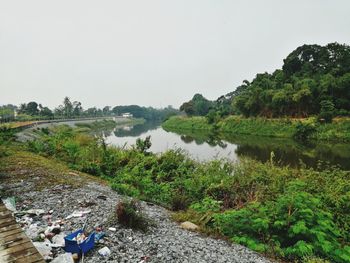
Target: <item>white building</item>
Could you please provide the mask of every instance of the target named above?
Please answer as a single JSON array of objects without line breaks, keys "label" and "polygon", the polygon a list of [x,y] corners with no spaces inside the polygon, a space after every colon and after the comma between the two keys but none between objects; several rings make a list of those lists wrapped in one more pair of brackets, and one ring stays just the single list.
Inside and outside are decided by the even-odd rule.
[{"label": "white building", "polygon": [[131,118],[134,116],[130,113],[123,113],[122,116],[124,118]]}]

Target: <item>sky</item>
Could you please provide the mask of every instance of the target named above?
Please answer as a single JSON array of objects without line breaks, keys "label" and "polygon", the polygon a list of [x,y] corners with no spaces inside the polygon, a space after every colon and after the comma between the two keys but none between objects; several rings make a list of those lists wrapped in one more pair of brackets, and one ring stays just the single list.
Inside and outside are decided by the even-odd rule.
[{"label": "sky", "polygon": [[0,0],[0,105],[11,103],[17,105],[24,102],[34,101],[53,108],[61,104],[65,96],[83,103],[84,108],[134,104],[157,107],[164,107],[171,105],[178,107],[198,92],[212,100],[235,89],[244,79],[252,80],[257,73],[274,71],[282,66],[284,58],[299,46],[305,44],[326,44],[332,42],[350,44],[350,0],[344,0],[227,0],[109,0],[62,0],[58,1],[42,0]]}]

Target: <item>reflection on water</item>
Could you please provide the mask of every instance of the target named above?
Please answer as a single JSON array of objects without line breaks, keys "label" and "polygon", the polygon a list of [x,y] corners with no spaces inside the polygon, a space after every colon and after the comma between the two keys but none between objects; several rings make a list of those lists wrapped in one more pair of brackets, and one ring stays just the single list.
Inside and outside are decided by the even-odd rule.
[{"label": "reflection on water", "polygon": [[156,129],[161,126],[159,122],[146,122],[142,124],[132,125],[125,125],[117,126],[115,130],[114,131],[114,135],[117,137],[137,137],[148,131],[151,131]]},{"label": "reflection on water", "polygon": [[182,148],[192,157],[201,161],[217,158],[227,158],[236,162],[242,156],[247,156],[263,162],[270,160],[271,152],[274,152],[276,162],[284,165],[297,166],[303,163],[311,167],[317,167],[319,160],[333,164],[338,165],[344,169],[350,170],[350,145],[343,143],[328,144],[324,143],[319,143],[311,145],[302,145],[290,139],[280,139],[264,137],[244,136],[235,136],[231,134],[212,134],[200,132],[186,132],[186,134],[179,134],[172,132],[168,132],[161,128],[159,123],[149,123],[132,126],[123,125],[118,127],[112,132],[105,131],[104,134],[108,143],[119,146],[129,146],[135,144],[136,139],[151,136],[151,140],[152,144],[151,151],[156,152],[162,152],[169,149],[176,148]]}]

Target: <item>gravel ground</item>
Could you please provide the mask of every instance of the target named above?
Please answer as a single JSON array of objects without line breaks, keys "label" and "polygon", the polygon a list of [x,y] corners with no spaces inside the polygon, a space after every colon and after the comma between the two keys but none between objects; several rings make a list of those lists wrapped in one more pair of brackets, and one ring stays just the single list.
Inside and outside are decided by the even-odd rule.
[{"label": "gravel ground", "polygon": [[[42,209],[46,212],[52,210],[52,221],[63,219],[62,231],[66,234],[82,227],[85,221],[84,217],[64,219],[75,211],[92,210],[87,216],[87,230],[100,226],[107,234],[94,249],[85,255],[84,262],[139,262],[235,262],[239,263],[252,262],[272,262],[240,245],[230,244],[225,241],[205,237],[197,233],[188,231],[181,228],[169,218],[169,211],[161,207],[141,201],[142,210],[147,217],[153,220],[154,224],[146,233],[125,228],[110,220],[117,202],[125,198],[109,188],[96,182],[86,182],[79,188],[73,188],[68,185],[57,185],[51,188],[37,192],[29,191],[36,180],[13,184],[8,186],[14,194],[20,197],[16,204],[17,210],[21,211],[33,208]],[[32,224],[36,223],[41,228],[47,228],[47,218],[40,216],[34,216]],[[112,251],[109,257],[103,257],[98,254],[98,250],[106,245]],[[54,258],[65,252],[60,248],[53,248]],[[108,227],[115,227],[117,231],[109,231]],[[26,216],[21,215],[16,219],[23,220]],[[100,198],[105,195],[106,201]]]}]

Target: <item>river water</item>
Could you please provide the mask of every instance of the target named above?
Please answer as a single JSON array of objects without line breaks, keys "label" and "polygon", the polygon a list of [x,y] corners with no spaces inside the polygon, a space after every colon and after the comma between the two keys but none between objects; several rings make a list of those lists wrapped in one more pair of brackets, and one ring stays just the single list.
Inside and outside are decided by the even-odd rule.
[{"label": "river water", "polygon": [[194,133],[180,134],[164,130],[159,123],[148,123],[136,125],[124,125],[118,126],[114,131],[104,131],[104,135],[106,139],[107,143],[121,147],[129,147],[135,143],[137,138],[145,138],[150,135],[152,145],[150,149],[152,152],[159,153],[170,149],[181,148],[193,158],[202,161],[210,160],[220,158],[225,158],[232,161],[236,161],[245,156],[265,162],[271,159],[271,152],[273,152],[275,163],[280,163],[281,165],[300,166],[302,163],[309,167],[314,167],[318,166],[320,162],[339,166],[343,169],[350,170],[350,144],[340,143],[318,143],[307,145],[300,144],[290,139],[280,139],[263,137],[241,136],[236,136],[229,134],[212,135],[198,132]]}]

